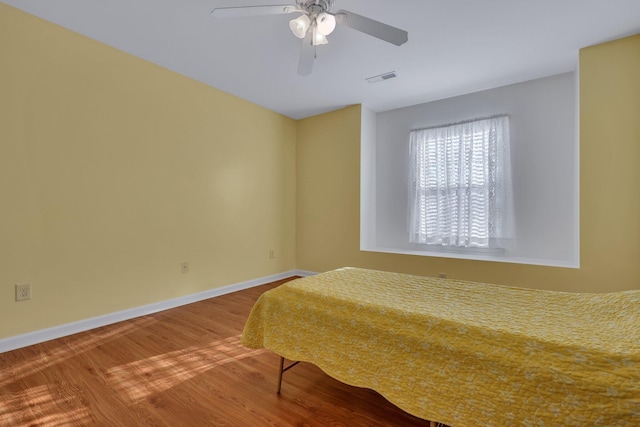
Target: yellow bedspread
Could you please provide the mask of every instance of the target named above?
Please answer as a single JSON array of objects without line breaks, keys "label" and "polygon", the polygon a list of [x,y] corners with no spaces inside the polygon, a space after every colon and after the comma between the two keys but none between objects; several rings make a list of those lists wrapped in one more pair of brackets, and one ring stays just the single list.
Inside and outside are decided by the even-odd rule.
[{"label": "yellow bedspread", "polygon": [[290,282],[263,294],[254,307],[244,329],[241,343],[250,348],[267,348],[288,359],[311,362],[336,379],[352,385],[374,389],[411,414],[457,427],[474,426],[640,426],[640,290],[606,294],[579,294],[533,290],[350,268],[346,268]]}]

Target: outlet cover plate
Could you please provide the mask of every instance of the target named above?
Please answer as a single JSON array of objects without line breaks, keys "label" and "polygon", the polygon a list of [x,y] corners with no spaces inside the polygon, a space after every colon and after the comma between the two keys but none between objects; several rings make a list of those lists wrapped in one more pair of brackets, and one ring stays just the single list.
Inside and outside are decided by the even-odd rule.
[{"label": "outlet cover plate", "polygon": [[15,299],[17,302],[21,301],[30,300],[31,298],[31,284],[29,283],[25,283],[21,284],[16,284],[15,287]]}]

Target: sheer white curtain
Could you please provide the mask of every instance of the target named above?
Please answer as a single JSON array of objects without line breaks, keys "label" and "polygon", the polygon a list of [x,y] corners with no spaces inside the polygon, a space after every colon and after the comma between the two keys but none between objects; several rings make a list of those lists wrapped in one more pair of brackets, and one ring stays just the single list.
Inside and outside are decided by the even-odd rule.
[{"label": "sheer white curtain", "polygon": [[509,120],[507,116],[501,116],[438,127],[410,131],[410,156],[409,221],[410,241],[414,243],[452,247],[507,248],[513,237],[513,211],[509,141]]}]

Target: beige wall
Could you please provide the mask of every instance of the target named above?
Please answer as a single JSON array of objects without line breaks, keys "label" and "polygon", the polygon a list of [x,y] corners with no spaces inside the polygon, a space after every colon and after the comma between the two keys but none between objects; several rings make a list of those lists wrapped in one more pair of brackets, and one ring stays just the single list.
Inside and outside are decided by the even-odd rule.
[{"label": "beige wall", "polygon": [[[0,3],[0,334],[2,338],[288,271],[295,268],[295,121],[13,9]],[[33,300],[14,303],[14,284],[32,282]],[[181,275],[180,263],[188,260],[191,272]],[[275,249],[276,259],[269,259],[269,249]]]},{"label": "beige wall", "polygon": [[567,291],[593,291],[598,292],[640,288],[640,112],[640,35],[582,50],[580,54],[581,96],[581,269],[572,269],[365,252],[359,252],[359,210],[360,108],[353,107],[300,121],[298,127],[297,173],[298,217],[297,241],[298,268],[316,271],[323,271],[347,265],[434,276],[444,271],[452,278]]},{"label": "beige wall", "polygon": [[584,49],[580,52],[581,96],[581,251],[585,270],[582,278],[587,286],[608,289],[640,288],[640,35],[631,37]]},{"label": "beige wall", "polygon": [[[582,268],[578,270],[363,252],[359,251],[359,212],[360,106],[355,106],[299,121],[294,121],[71,32],[0,4],[0,244],[0,339],[294,269],[321,271],[348,265],[430,275],[447,272],[450,277],[541,288],[576,291],[599,291],[640,288],[640,168],[636,167],[640,159],[640,35],[581,51],[581,151]],[[14,303],[14,283],[32,282],[33,300]],[[191,272],[180,274],[180,262],[189,261]],[[276,259],[268,259],[269,249],[276,250]]]}]

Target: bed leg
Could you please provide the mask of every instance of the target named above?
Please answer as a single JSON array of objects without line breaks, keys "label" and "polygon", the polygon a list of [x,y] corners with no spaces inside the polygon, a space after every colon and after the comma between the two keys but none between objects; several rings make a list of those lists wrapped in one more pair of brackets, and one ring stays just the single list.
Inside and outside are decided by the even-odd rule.
[{"label": "bed leg", "polygon": [[278,377],[277,390],[277,394],[280,394],[281,392],[282,379],[284,371],[284,357],[281,357],[280,360],[279,372]]},{"label": "bed leg", "polygon": [[289,369],[301,362],[298,361],[292,362],[289,366],[285,367],[284,365],[285,361],[285,357],[280,357],[280,364],[278,378],[277,390],[277,394],[280,394],[281,390],[283,373]]}]

